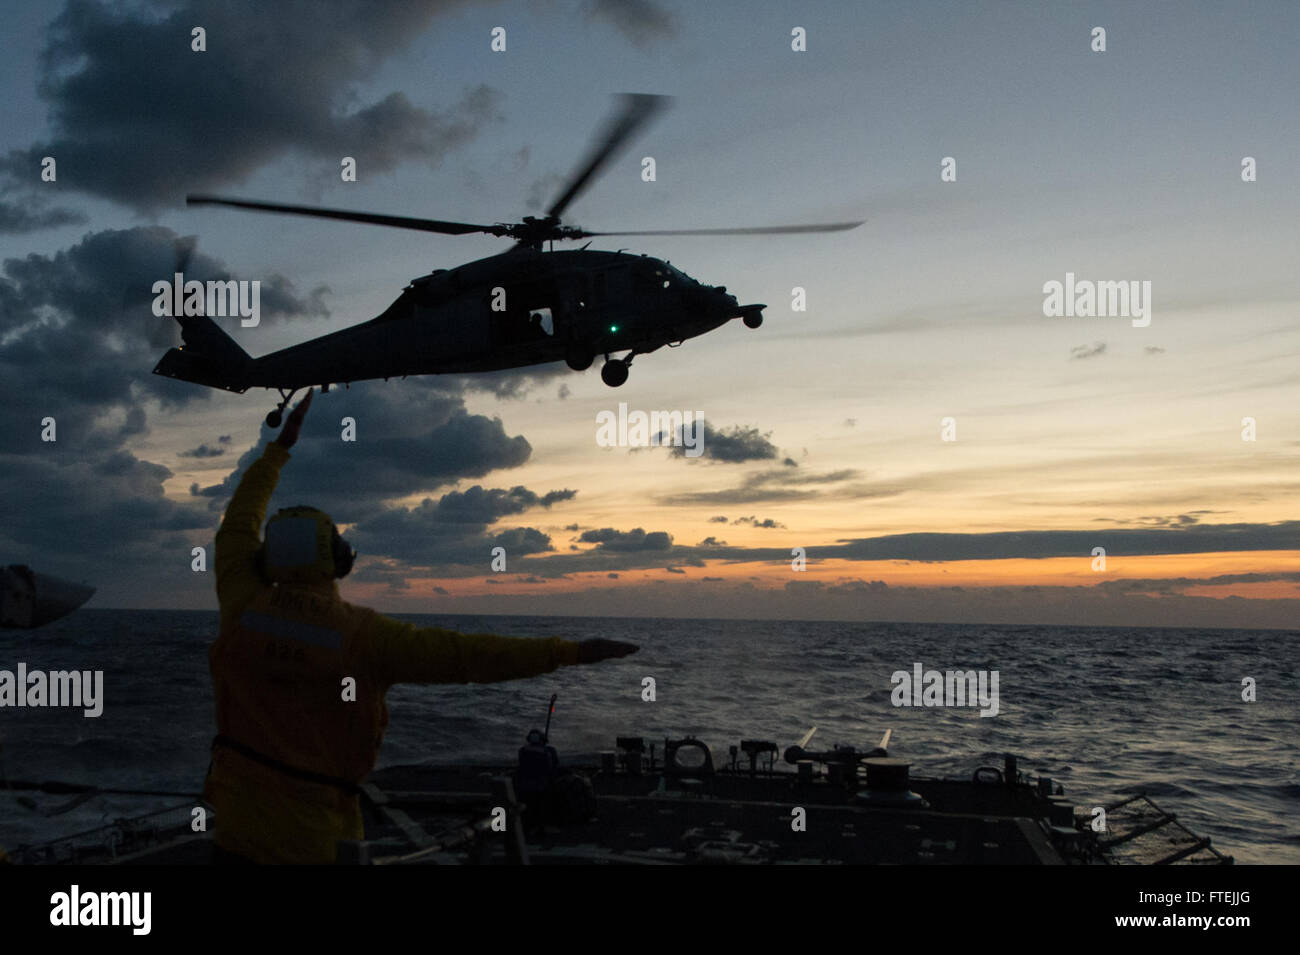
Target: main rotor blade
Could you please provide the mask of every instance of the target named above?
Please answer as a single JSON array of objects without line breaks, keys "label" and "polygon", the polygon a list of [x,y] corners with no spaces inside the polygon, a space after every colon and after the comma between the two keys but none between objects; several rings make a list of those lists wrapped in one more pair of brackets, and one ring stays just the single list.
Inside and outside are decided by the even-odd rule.
[{"label": "main rotor blade", "polygon": [[831,232],[850,230],[863,224],[864,220],[856,222],[740,228],[619,231],[612,232],[582,230],[582,237],[597,236],[639,236],[662,235],[742,235]]},{"label": "main rotor blade", "polygon": [[458,235],[479,232],[498,236],[508,234],[508,228],[498,225],[486,225],[349,211],[306,206],[289,205],[203,195],[191,195],[186,198],[187,205],[221,205],[258,211],[274,212],[372,224],[452,235]]},{"label": "main rotor blade", "polygon": [[591,151],[577,173],[572,176],[566,189],[548,210],[548,215],[557,218],[584,189],[588,183],[612,157],[614,153],[650,119],[671,102],[671,97],[651,94],[622,94],[623,107],[620,113],[611,119],[596,138]]}]

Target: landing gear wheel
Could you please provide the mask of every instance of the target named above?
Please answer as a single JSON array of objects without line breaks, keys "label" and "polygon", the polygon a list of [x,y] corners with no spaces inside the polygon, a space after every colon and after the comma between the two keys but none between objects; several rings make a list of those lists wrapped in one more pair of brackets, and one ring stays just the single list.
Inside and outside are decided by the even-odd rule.
[{"label": "landing gear wheel", "polygon": [[575,371],[586,371],[592,364],[595,357],[591,353],[579,350],[575,348],[571,348],[566,352],[565,361],[569,368]]},{"label": "landing gear wheel", "polygon": [[283,412],[285,408],[299,389],[278,389],[281,399],[276,408],[266,416],[265,421],[268,427],[275,429],[280,428],[283,418]]},{"label": "landing gear wheel", "polygon": [[610,359],[603,364],[601,370],[602,381],[609,387],[619,387],[627,381],[629,374],[629,368],[626,361],[619,359]]},{"label": "landing gear wheel", "polygon": [[743,321],[746,326],[751,329],[756,329],[760,327],[763,321],[763,315],[759,312],[752,312],[743,315]]}]

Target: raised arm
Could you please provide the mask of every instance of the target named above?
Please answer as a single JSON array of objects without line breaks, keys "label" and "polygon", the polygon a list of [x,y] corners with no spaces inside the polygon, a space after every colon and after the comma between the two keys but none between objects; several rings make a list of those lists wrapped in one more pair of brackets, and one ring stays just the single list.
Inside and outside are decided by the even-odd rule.
[{"label": "raised arm", "polygon": [[279,438],[269,443],[263,453],[246,471],[228,505],[215,540],[214,561],[218,599],[223,612],[237,610],[250,600],[262,583],[255,564],[255,555],[261,544],[260,531],[271,496],[278,482],[280,470],[289,458],[288,450],[296,441],[301,424],[311,400],[311,392],[290,413]]}]

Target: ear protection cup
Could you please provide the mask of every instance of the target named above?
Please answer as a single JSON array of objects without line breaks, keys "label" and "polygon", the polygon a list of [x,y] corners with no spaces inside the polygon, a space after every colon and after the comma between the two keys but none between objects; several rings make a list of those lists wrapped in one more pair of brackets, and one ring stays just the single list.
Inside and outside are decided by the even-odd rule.
[{"label": "ear protection cup", "polygon": [[357,554],[355,550],[340,534],[335,525],[332,534],[332,551],[334,568],[333,572],[334,578],[342,578],[348,575],[353,567]]}]

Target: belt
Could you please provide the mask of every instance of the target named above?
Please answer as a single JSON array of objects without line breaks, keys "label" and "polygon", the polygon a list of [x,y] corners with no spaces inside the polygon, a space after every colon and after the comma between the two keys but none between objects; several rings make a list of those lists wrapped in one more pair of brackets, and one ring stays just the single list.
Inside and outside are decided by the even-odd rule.
[{"label": "belt", "polygon": [[212,746],[214,750],[219,746],[229,749],[255,762],[273,769],[283,774],[303,781],[335,787],[344,791],[351,795],[360,795],[362,790],[356,782],[338,777],[321,774],[295,767],[259,752],[240,742],[224,735],[219,734],[213,738]]}]

